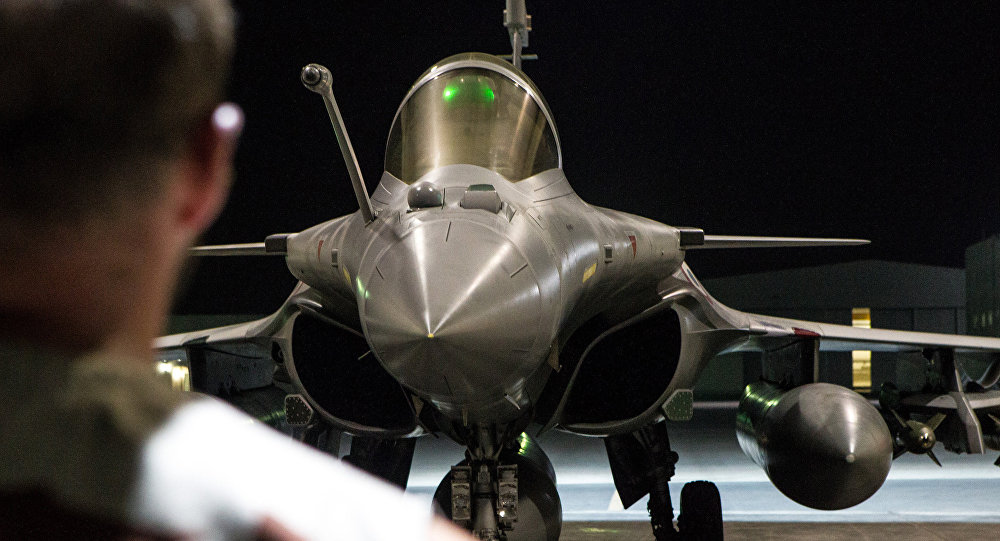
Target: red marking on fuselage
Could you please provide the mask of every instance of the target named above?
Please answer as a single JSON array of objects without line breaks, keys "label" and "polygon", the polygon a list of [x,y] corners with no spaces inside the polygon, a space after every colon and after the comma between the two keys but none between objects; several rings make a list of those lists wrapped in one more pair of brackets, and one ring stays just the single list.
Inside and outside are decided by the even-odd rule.
[{"label": "red marking on fuselage", "polygon": [[318,244],[317,253],[317,259],[321,261],[321,252],[324,242],[324,240],[320,240]]},{"label": "red marking on fuselage", "polygon": [[635,232],[625,232],[630,241],[633,253],[633,260],[637,256],[637,238]]},{"label": "red marking on fuselage", "polygon": [[812,331],[795,327],[793,329],[795,336],[816,337],[822,337],[819,333]]}]

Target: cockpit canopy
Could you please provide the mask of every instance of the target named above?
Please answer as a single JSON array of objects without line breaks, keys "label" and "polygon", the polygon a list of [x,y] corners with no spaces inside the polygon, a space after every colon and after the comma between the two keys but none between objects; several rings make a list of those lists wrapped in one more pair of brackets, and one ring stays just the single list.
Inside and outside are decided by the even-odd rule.
[{"label": "cockpit canopy", "polygon": [[493,56],[477,53],[468,53],[447,58],[424,74],[414,86],[398,111],[391,129],[386,151],[385,170],[409,185],[436,167],[454,164],[471,164],[489,169],[515,182],[549,169],[561,167],[561,153],[556,132],[547,106],[535,87],[521,71]]}]

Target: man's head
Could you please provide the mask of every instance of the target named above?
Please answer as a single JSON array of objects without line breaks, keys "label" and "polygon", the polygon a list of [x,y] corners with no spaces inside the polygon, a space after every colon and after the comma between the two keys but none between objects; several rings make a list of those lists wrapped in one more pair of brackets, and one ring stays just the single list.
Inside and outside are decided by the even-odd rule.
[{"label": "man's head", "polygon": [[[242,120],[235,106],[219,108],[228,74],[233,45],[233,16],[227,0],[6,0],[0,3],[0,250],[0,278],[6,285],[0,293],[0,326],[10,339],[25,334],[18,321],[67,327],[79,335],[79,347],[101,346],[99,335],[136,316],[137,303],[152,302],[160,312],[166,309],[159,297],[169,296],[183,249],[215,217],[225,197],[234,142]],[[89,306],[91,319],[107,319],[104,324],[80,321]],[[157,299],[143,298],[154,289]]]}]

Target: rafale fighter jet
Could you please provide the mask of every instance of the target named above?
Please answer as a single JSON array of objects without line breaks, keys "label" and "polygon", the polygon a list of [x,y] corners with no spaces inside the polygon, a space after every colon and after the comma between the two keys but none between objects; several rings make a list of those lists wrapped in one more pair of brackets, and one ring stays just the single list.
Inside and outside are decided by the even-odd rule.
[{"label": "rafale fighter jet", "polygon": [[[883,484],[893,458],[904,452],[929,453],[938,438],[952,451],[977,452],[1000,444],[1000,363],[991,356],[981,379],[970,378],[957,354],[1000,351],[1000,339],[864,329],[746,314],[722,305],[708,294],[684,262],[686,251],[702,249],[857,244],[853,240],[717,236],[587,204],[578,197],[564,173],[558,131],[542,93],[519,67],[530,24],[522,3],[508,2],[506,21],[514,47],[510,62],[489,54],[467,53],[443,59],[420,76],[399,107],[388,140],[383,174],[372,195],[367,192],[331,90],[331,72],[314,63],[301,70],[302,84],[324,97],[361,209],[298,233],[274,235],[262,243],[197,248],[200,255],[281,255],[299,282],[284,305],[265,319],[228,327],[165,337],[158,341],[162,370],[198,391],[226,398],[261,419],[321,449],[338,450],[340,433],[353,435],[349,461],[405,487],[416,437],[441,433],[468,448],[465,458],[444,475],[434,499],[440,511],[484,539],[558,539],[562,511],[551,465],[532,438],[551,428],[604,438],[616,488],[627,507],[649,494],[649,509],[656,538],[721,538],[720,496],[712,483],[698,481],[684,487],[677,533],[667,486],[678,458],[669,445],[665,420],[682,421],[692,416],[692,389],[710,358],[725,351],[761,350],[764,378],[748,387],[738,409],[737,432],[741,446],[788,498],[818,509],[842,509],[866,500]],[[820,349],[913,352],[922,353],[928,378],[921,395],[884,391],[881,411],[849,389],[817,381]],[[659,337],[657,348],[646,347],[648,336]]]}]

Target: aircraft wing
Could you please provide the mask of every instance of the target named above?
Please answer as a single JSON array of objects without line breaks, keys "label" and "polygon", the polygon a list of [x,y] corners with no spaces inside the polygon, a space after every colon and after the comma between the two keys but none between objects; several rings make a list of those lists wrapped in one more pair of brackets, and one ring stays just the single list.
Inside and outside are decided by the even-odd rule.
[{"label": "aircraft wing", "polygon": [[700,327],[706,330],[737,332],[747,339],[755,339],[765,342],[769,339],[807,338],[818,339],[821,351],[843,351],[862,350],[896,352],[919,352],[925,349],[948,349],[958,352],[977,352],[1000,353],[1000,338],[995,338],[935,333],[863,328],[747,313],[726,306],[714,299],[685,264],[677,273],[661,284],[661,296],[669,303],[673,297],[679,303],[695,301],[700,309],[691,312],[701,321]]},{"label": "aircraft wing", "polygon": [[820,339],[820,351],[840,351],[867,350],[881,352],[917,352],[927,349],[951,349],[957,352],[1000,352],[1000,339],[994,338],[921,332],[860,328],[842,325],[805,321],[746,313],[741,313],[747,320],[748,329],[751,334],[766,336],[793,336],[814,337]]},{"label": "aircraft wing", "polygon": [[154,350],[160,351],[186,347],[207,347],[220,344],[232,344],[272,338],[279,332],[288,320],[304,307],[308,309],[319,310],[320,306],[317,295],[305,284],[299,283],[285,302],[276,312],[258,320],[220,327],[170,335],[157,338],[154,342]]},{"label": "aircraft wing", "polygon": [[740,236],[722,235],[704,235],[701,243],[696,243],[684,246],[686,250],[709,249],[733,249],[756,248],[783,248],[854,246],[869,244],[870,241],[863,239],[780,237]]},{"label": "aircraft wing", "polygon": [[[318,295],[305,284],[299,283],[290,296],[276,312],[260,319],[238,324],[159,337],[154,342],[154,355],[161,364],[159,368],[162,372],[172,371],[175,375],[175,385],[179,388],[221,397],[264,391],[275,387],[275,367],[280,364],[291,335],[292,322],[303,312],[329,326],[339,327],[355,333],[350,325],[340,322],[335,308],[320,304]],[[185,385],[176,381],[178,370],[187,376]]]},{"label": "aircraft wing", "polygon": [[[300,284],[282,306],[274,313],[260,319],[238,324],[159,337],[154,342],[154,356],[159,361],[158,372],[170,373],[176,388],[195,391],[219,397],[245,396],[257,403],[280,401],[285,396],[275,388],[275,355],[281,351],[276,345],[288,334],[289,323],[308,305],[313,295],[308,287]],[[245,404],[236,404],[249,412]]]},{"label": "aircraft wing", "polygon": [[237,342],[247,340],[251,340],[261,336],[269,335],[279,316],[278,312],[257,320],[215,328],[182,333],[159,337],[153,341],[154,350],[161,351],[190,346],[201,345],[209,346],[213,344]]}]

